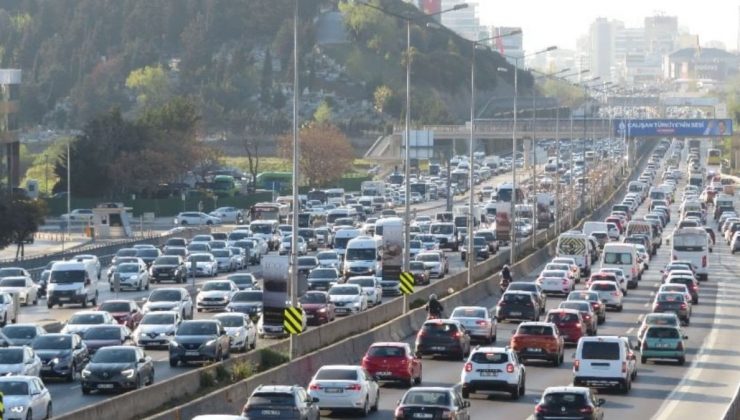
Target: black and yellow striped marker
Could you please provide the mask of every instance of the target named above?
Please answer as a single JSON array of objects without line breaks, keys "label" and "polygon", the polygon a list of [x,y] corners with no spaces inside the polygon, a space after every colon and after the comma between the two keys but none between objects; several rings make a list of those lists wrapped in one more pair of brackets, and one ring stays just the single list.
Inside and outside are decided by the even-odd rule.
[{"label": "black and yellow striped marker", "polygon": [[303,323],[302,319],[303,317],[303,313],[301,309],[294,307],[289,307],[284,310],[283,317],[283,324],[285,331],[291,334],[301,334],[303,327]]},{"label": "black and yellow striped marker", "polygon": [[409,272],[402,272],[400,275],[400,288],[401,292],[407,295],[412,294],[414,290],[415,281],[413,273]]}]

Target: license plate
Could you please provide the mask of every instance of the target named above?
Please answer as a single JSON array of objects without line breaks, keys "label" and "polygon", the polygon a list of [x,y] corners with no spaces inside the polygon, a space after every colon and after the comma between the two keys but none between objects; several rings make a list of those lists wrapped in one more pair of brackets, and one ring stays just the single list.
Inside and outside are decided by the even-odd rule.
[{"label": "license plate", "polygon": [[538,353],[542,351],[542,349],[538,348],[527,348],[527,351],[530,352],[536,352]]},{"label": "license plate", "polygon": [[314,317],[314,315],[310,314],[306,314],[306,318],[309,319],[313,319]]},{"label": "license plate", "polygon": [[444,351],[445,349],[445,347],[441,346],[434,346],[430,348],[434,351]]},{"label": "license plate", "polygon": [[493,377],[497,376],[497,372],[489,372],[483,371],[485,372],[481,372],[481,377]]},{"label": "license plate", "polygon": [[338,313],[341,313],[348,312],[348,309],[342,308],[337,308],[334,310]]},{"label": "license plate", "polygon": [[67,297],[61,297],[60,296],[59,301],[68,301],[71,299]]},{"label": "license plate", "polygon": [[433,414],[431,413],[415,413],[413,416],[413,418],[433,418]]},{"label": "license plate", "polygon": [[667,348],[672,347],[668,344],[658,344],[657,347],[660,348]]},{"label": "license plate", "polygon": [[41,369],[43,371],[51,371],[51,366],[42,366]]},{"label": "license plate", "polygon": [[393,373],[386,371],[382,371],[384,372],[377,372],[376,375],[379,376],[391,376],[392,374]]},{"label": "license plate", "polygon": [[97,388],[102,389],[111,389],[113,388],[113,384],[99,384],[98,383]]},{"label": "license plate", "polygon": [[520,316],[523,314],[520,312],[510,312],[510,315],[513,316]]},{"label": "license plate", "polygon": [[343,389],[341,388],[326,388],[325,391],[327,393],[342,393],[343,391]]},{"label": "license plate", "polygon": [[280,411],[276,410],[261,410],[261,414],[263,415],[274,416],[278,416],[280,415]]},{"label": "license plate", "polygon": [[186,351],[185,354],[187,356],[199,356],[199,352],[197,351]]}]

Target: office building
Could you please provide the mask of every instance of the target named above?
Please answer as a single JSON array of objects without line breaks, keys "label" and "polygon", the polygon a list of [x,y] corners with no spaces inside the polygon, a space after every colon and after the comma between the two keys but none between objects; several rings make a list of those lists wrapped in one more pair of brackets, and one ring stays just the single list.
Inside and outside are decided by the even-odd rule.
[{"label": "office building", "polygon": [[6,162],[6,169],[5,180],[0,180],[0,182],[4,182],[7,186],[14,187],[18,186],[21,178],[19,157],[20,145],[18,138],[18,125],[19,97],[21,78],[21,70],[15,69],[0,69],[0,144],[4,150]]},{"label": "office building", "polygon": [[471,41],[480,39],[483,37],[489,36],[487,30],[480,25],[477,8],[478,4],[475,2],[460,0],[441,0],[441,10],[449,10],[459,4],[465,3],[468,5],[466,8],[445,13],[441,17],[441,23],[459,35]]},{"label": "office building", "polygon": [[[507,36],[497,39],[491,40],[491,45],[492,49],[507,56],[507,61],[513,65],[515,62],[515,58],[519,58],[520,67],[524,65],[523,61],[520,59],[524,56],[523,43],[523,33],[516,34],[518,35]],[[519,27],[491,27],[490,36],[498,36],[513,32],[523,30]]]},{"label": "office building", "polygon": [[589,36],[590,73],[592,77],[598,76],[604,81],[608,81],[612,79],[612,67],[614,62],[615,40],[615,36],[616,28],[623,24],[620,22],[610,21],[605,18],[598,18],[590,25]]}]

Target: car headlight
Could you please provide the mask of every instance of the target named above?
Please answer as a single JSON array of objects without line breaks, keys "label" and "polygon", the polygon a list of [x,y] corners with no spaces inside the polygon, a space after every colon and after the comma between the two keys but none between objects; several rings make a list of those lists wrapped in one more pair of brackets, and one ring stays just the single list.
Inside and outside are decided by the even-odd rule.
[{"label": "car headlight", "polygon": [[215,346],[216,345],[216,341],[215,339],[210,341],[209,341],[204,345],[207,347]]},{"label": "car headlight", "polygon": [[10,409],[11,412],[16,413],[22,413],[25,411],[26,407],[24,406],[12,406]]},{"label": "car headlight", "polygon": [[80,288],[76,290],[76,294],[80,295],[85,293],[85,292],[84,288]]},{"label": "car headlight", "polygon": [[81,376],[84,378],[88,377],[91,373],[92,372],[87,369],[83,369],[81,373]]},{"label": "car headlight", "polygon": [[234,333],[234,337],[240,337],[241,335],[241,331],[237,331]]},{"label": "car headlight", "polygon": [[123,370],[121,373],[121,375],[129,379],[133,378],[135,374],[135,370],[133,369],[126,369],[128,370]]},{"label": "car headlight", "polygon": [[178,347],[179,345],[180,344],[173,340],[171,341],[170,342],[170,346],[173,347]]},{"label": "car headlight", "polygon": [[326,313],[327,311],[327,309],[326,308],[322,308],[320,309],[316,312],[322,313]]},{"label": "car headlight", "polygon": [[60,360],[60,358],[56,357],[57,358],[53,358],[50,362],[50,364],[57,365],[55,364],[59,364]]},{"label": "car headlight", "polygon": [[357,302],[353,302],[353,306],[355,306],[359,307],[361,304],[361,302],[359,301],[355,301]]}]

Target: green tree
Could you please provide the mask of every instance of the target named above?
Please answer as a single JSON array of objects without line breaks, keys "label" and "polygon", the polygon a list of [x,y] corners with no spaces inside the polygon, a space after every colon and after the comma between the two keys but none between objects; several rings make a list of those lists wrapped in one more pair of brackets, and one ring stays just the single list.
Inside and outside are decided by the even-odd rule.
[{"label": "green tree", "polygon": [[324,99],[319,105],[315,111],[313,117],[316,122],[320,124],[330,123],[332,118],[332,109],[329,103]]},{"label": "green tree", "polygon": [[27,199],[15,196],[11,197],[5,196],[0,199],[0,249],[14,243],[16,246],[16,260],[24,258],[24,244],[27,238],[31,237],[37,232],[40,225],[44,223],[44,218],[47,213],[47,209],[44,201]]},{"label": "green tree", "polygon": [[133,70],[126,79],[125,85],[136,92],[137,102],[140,106],[144,108],[161,105],[168,101],[172,94],[172,89],[169,77],[166,71],[160,66],[145,66],[145,67]]},{"label": "green tree", "polygon": [[265,53],[263,64],[261,77],[260,82],[260,101],[264,104],[271,104],[272,102],[273,69],[272,62],[272,56],[269,48]]}]

